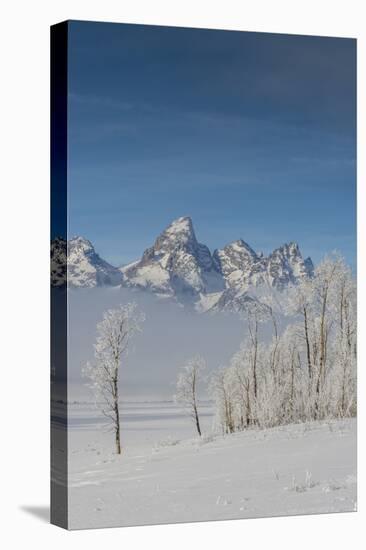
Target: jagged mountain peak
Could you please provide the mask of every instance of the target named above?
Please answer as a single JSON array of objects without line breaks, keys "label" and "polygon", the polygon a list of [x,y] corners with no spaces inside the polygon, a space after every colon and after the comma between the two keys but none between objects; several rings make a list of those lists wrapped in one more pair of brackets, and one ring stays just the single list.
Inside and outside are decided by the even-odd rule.
[{"label": "jagged mountain peak", "polygon": [[291,242],[283,244],[272,252],[272,255],[276,253],[279,253],[284,255],[289,256],[301,255],[298,243],[294,241],[291,241]]},{"label": "jagged mountain peak", "polygon": [[155,250],[159,251],[184,246],[196,246],[198,245],[193,226],[191,218],[186,216],[187,217],[181,217],[174,220],[167,226],[157,238],[154,245]]},{"label": "jagged mountain peak", "polygon": [[168,225],[164,231],[164,233],[175,235],[180,234],[186,234],[190,235],[194,234],[192,219],[188,216],[184,216],[175,219]]},{"label": "jagged mountain peak", "polygon": [[233,241],[229,243],[223,247],[223,250],[228,251],[236,251],[242,254],[243,252],[248,254],[253,257],[253,258],[258,256],[257,255],[255,251],[251,248],[249,244],[245,242],[241,237],[240,239]]},{"label": "jagged mountain peak", "polygon": [[72,248],[78,248],[85,251],[91,250],[94,251],[94,247],[91,242],[87,239],[81,236],[75,236],[70,239],[69,238],[68,245],[69,249]]},{"label": "jagged mountain peak", "polygon": [[96,253],[94,247],[90,241],[80,236],[75,236],[67,242],[63,239],[55,239],[51,245],[51,282],[52,286],[63,286],[67,284],[70,287],[116,286],[122,284],[122,275],[121,271],[104,260]]},{"label": "jagged mountain peak", "polygon": [[96,254],[95,249],[92,243],[87,239],[81,236],[75,236],[68,240],[67,246],[68,258],[68,263],[70,264],[77,260],[78,257],[83,258],[90,256],[91,257]]},{"label": "jagged mountain peak", "polygon": [[263,292],[266,286],[281,290],[291,284],[295,284],[304,277],[312,276],[313,268],[311,260],[304,261],[297,243],[293,241],[282,245],[266,257],[263,253],[257,254],[243,239],[239,239],[214,252],[213,258],[225,281],[226,289],[222,297],[217,302],[215,308],[221,308],[237,310],[243,307],[248,301],[245,297],[248,293],[253,295],[257,294],[256,287],[261,287]]},{"label": "jagged mountain peak", "polygon": [[298,245],[296,242],[292,241],[292,242],[283,244],[283,245],[276,249],[268,256],[266,268],[267,273],[271,286],[282,289],[290,284],[294,284],[303,278],[306,277],[312,276],[313,270],[313,265],[311,259],[304,261]]},{"label": "jagged mountain peak", "polygon": [[310,258],[303,259],[298,244],[293,241],[283,244],[268,255],[255,252],[247,242],[240,238],[211,253],[207,246],[197,240],[192,220],[189,216],[183,216],[173,220],[159,235],[152,246],[146,249],[141,258],[118,269],[99,257],[90,241],[81,236],[75,236],[66,243],[63,239],[55,240],[52,246],[53,264],[53,277],[59,287],[66,278],[65,259],[67,253],[67,279],[69,286],[80,287],[87,287],[107,285],[120,285],[131,288],[148,290],[159,297],[171,298],[184,305],[191,304],[199,311],[216,310],[240,311],[259,296],[266,293],[266,288],[281,290],[287,286],[313,275],[314,267]]},{"label": "jagged mountain peak", "polygon": [[221,275],[217,270],[209,250],[206,246],[198,242],[196,238],[191,218],[185,216],[176,219],[169,224],[157,238],[153,246],[145,250],[141,260],[133,263],[129,268],[123,270],[126,285],[152,290],[159,295],[177,298],[180,301],[194,301],[200,293],[204,293],[222,290],[224,285]]},{"label": "jagged mountain peak", "polygon": [[232,242],[220,249],[216,249],[213,254],[213,259],[217,268],[222,275],[225,281],[225,286],[229,288],[238,288],[248,284],[248,278],[256,269],[255,267],[259,260],[258,256],[252,248],[242,239],[237,240]]}]

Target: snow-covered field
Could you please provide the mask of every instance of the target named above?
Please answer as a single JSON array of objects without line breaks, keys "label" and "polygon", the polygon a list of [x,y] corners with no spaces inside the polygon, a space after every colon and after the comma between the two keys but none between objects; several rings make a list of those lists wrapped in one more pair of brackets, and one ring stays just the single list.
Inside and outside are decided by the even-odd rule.
[{"label": "snow-covered field", "polygon": [[243,518],[283,515],[351,511],[356,509],[356,420],[348,420],[294,425],[266,430],[253,430],[226,436],[212,434],[213,417],[209,402],[200,407],[203,437],[196,437],[191,422],[174,403],[168,402],[132,403],[123,405],[121,421],[123,453],[120,457],[113,453],[113,435],[103,426],[104,420],[90,404],[70,404],[69,431],[69,525],[70,529]]}]

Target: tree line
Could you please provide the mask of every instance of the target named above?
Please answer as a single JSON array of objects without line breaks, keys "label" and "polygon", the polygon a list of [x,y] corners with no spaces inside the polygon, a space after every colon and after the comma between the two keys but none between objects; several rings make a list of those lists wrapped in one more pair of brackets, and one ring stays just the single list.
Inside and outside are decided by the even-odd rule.
[{"label": "tree line", "polygon": [[[355,416],[357,404],[356,382],[356,285],[351,270],[340,256],[334,255],[324,259],[315,270],[313,277],[304,279],[298,284],[280,293],[271,292],[250,307],[242,317],[244,329],[243,340],[227,366],[222,367],[209,378],[208,391],[215,404],[216,423],[224,433],[231,433],[256,426],[262,428],[307,421]],[[176,400],[186,407],[193,419],[200,436],[201,430],[199,419],[197,391],[198,382],[203,379],[205,363],[203,357],[195,356],[185,365],[178,377]]]}]

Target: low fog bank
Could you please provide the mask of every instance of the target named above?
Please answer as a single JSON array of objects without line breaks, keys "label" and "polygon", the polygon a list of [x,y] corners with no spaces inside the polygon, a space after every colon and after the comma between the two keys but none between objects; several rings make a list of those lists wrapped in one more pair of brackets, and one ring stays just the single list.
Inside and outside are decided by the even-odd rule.
[{"label": "low fog bank", "polygon": [[68,290],[69,320],[69,400],[90,399],[92,395],[83,378],[81,370],[86,361],[92,361],[94,352],[93,346],[96,336],[96,325],[102,318],[104,311],[132,301],[136,302],[146,316],[142,332],[134,336],[129,354],[125,358],[120,371],[120,385],[121,397],[126,399],[147,400],[172,399],[178,372],[187,359],[196,354],[202,355],[207,363],[207,375],[216,369],[227,364],[231,356],[237,349],[246,331],[244,324],[237,315],[221,314],[197,314],[165,300],[159,300],[147,293],[115,288],[94,288]]}]

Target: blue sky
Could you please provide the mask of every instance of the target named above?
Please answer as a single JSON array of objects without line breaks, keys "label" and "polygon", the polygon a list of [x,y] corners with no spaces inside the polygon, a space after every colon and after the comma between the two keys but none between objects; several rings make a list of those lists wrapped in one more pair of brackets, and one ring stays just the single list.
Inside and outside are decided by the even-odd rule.
[{"label": "blue sky", "polygon": [[355,191],[355,134],[356,40],[102,23],[70,22],[69,27],[69,235],[83,235],[92,241],[101,256],[117,265],[137,258],[171,220],[184,214],[192,217],[198,239],[213,249],[241,237],[255,249],[266,253],[286,242],[297,240],[304,255],[318,262],[324,254],[335,249],[340,250],[351,265],[355,266]]}]

